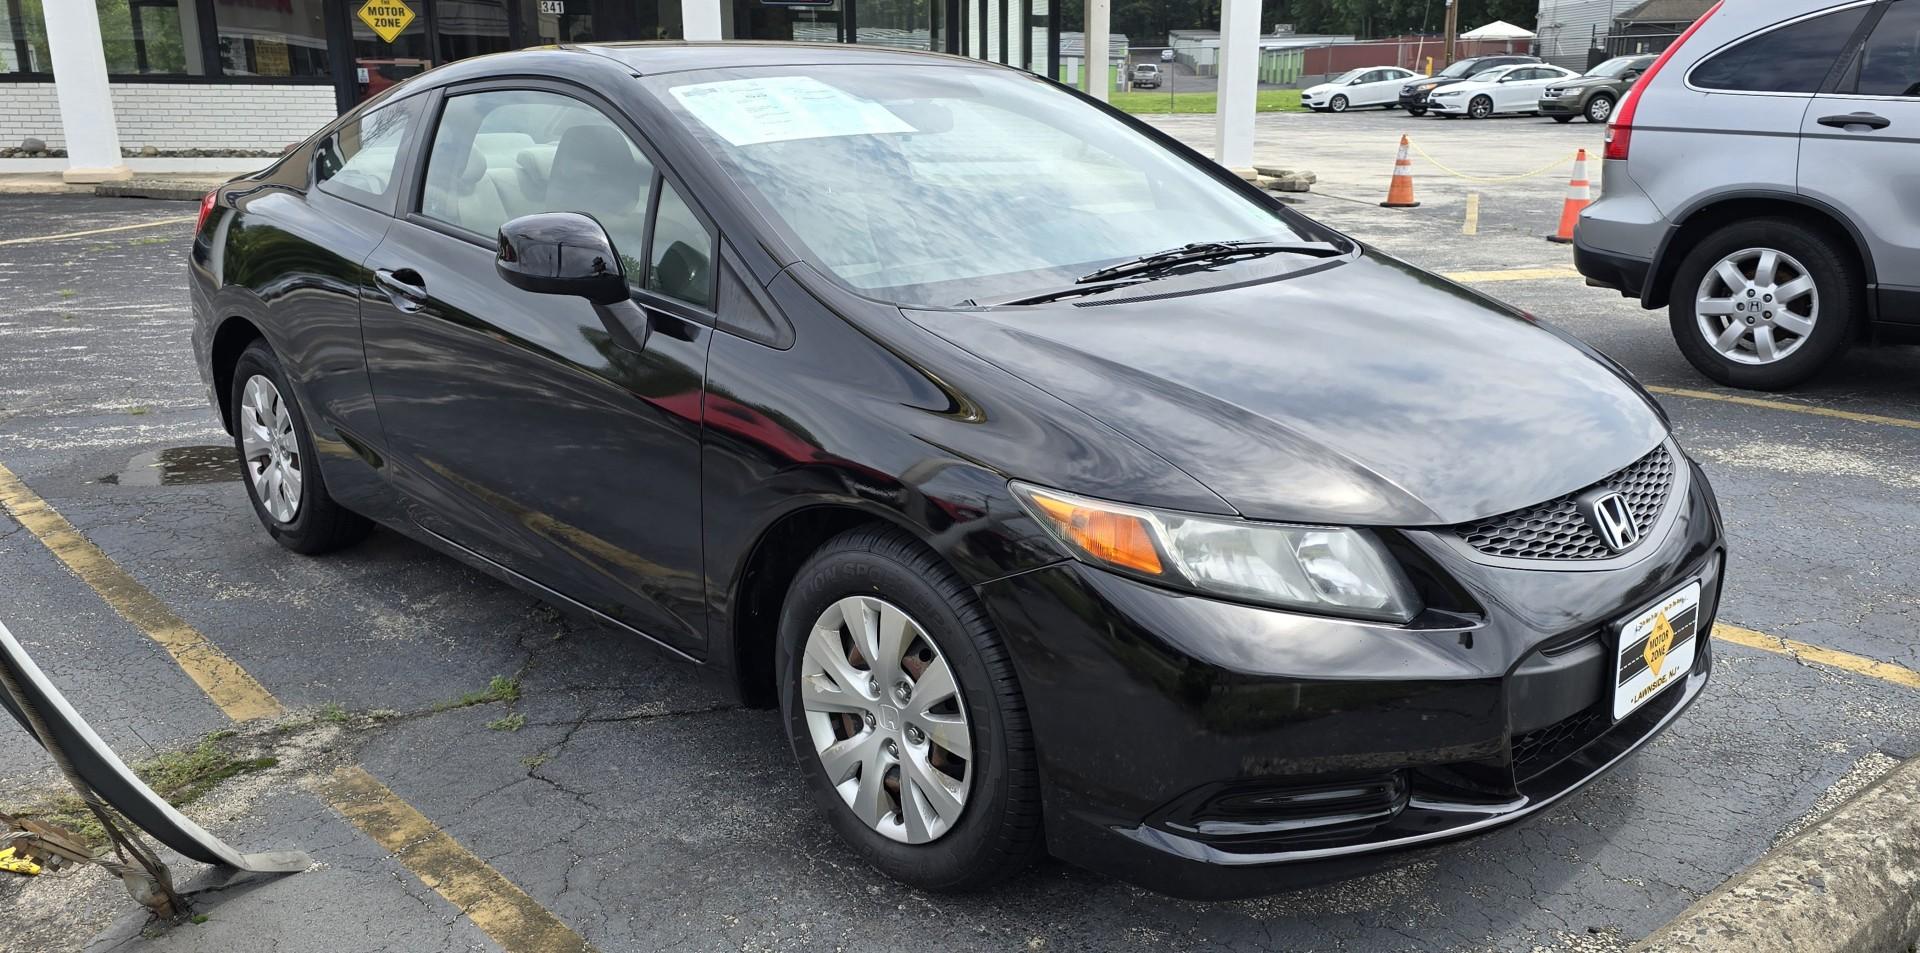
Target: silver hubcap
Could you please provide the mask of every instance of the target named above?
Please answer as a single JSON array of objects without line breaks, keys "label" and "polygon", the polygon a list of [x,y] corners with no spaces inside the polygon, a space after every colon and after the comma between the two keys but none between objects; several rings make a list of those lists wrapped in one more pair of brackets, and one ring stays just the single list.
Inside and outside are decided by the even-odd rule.
[{"label": "silver hubcap", "polygon": [[1809,339],[1819,315],[1819,297],[1815,282],[1803,265],[1791,256],[1774,249],[1741,249],[1723,259],[1704,276],[1696,296],[1695,311],[1700,333],[1719,354],[1736,363],[1755,365],[1769,364],[1789,357]]},{"label": "silver hubcap", "polygon": [[1597,122],[1606,120],[1610,116],[1613,106],[1612,101],[1601,96],[1591,102],[1588,109],[1589,116]]},{"label": "silver hubcap", "polygon": [[874,598],[854,595],[834,603],[818,617],[807,640],[800,675],[800,697],[811,739],[829,780],[857,817],[887,838],[912,845],[931,842],[949,831],[961,815],[968,797],[972,756],[970,732],[958,685],[946,660],[921,626],[895,606]]},{"label": "silver hubcap", "polygon": [[255,375],[247,381],[243,390],[241,419],[238,423],[246,468],[257,497],[270,516],[279,523],[290,523],[298,516],[303,482],[301,456],[290,413],[277,388],[265,376]]}]

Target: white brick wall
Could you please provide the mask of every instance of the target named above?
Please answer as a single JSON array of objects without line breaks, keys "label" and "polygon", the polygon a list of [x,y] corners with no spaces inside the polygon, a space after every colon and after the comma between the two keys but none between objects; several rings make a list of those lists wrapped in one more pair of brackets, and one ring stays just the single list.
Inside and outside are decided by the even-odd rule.
[{"label": "white brick wall", "polygon": [[[277,150],[306,136],[337,116],[332,86],[298,85],[114,83],[111,87],[122,148]],[[52,83],[0,83],[0,95],[6,106],[0,110],[0,145],[16,146],[27,136],[42,138],[56,149],[64,146],[57,99]]]}]

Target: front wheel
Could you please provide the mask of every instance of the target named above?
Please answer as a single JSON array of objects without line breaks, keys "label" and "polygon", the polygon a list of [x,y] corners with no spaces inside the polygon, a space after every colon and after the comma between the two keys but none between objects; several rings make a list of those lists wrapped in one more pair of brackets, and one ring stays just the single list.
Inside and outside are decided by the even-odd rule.
[{"label": "front wheel", "polygon": [[1424,116],[1429,110],[1423,106],[1409,106],[1405,108],[1411,116],[1417,117]]},{"label": "front wheel", "polygon": [[1585,109],[1585,118],[1589,123],[1602,124],[1607,123],[1613,113],[1614,101],[1610,96],[1598,95],[1589,101]]},{"label": "front wheel", "polygon": [[1568,124],[1572,122],[1575,117],[1571,115],[1554,115],[1553,118],[1556,123],[1561,124]]},{"label": "front wheel", "polygon": [[893,529],[862,527],[828,541],[801,569],[784,602],[776,667],[787,734],[814,798],[838,833],[869,863],[896,880],[930,890],[970,889],[1003,879],[1034,860],[1042,848],[1036,748],[1008,652],[969,587],[920,542]]},{"label": "front wheel", "polygon": [[1493,114],[1493,102],[1489,97],[1480,96],[1475,98],[1469,103],[1468,112],[1470,118],[1478,120],[1487,118]]},{"label": "front wheel", "polygon": [[1768,218],[1735,223],[1718,230],[1696,245],[1679,266],[1671,292],[1670,325],[1683,355],[1705,375],[1725,385],[1762,390],[1783,389],[1803,382],[1842,353],[1850,341],[1856,319],[1865,311],[1866,288],[1857,263],[1842,248],[1843,242],[1788,219]]},{"label": "front wheel", "polygon": [[1343,95],[1336,95],[1330,100],[1329,107],[1334,113],[1342,113],[1348,110],[1349,105],[1349,101],[1347,97]]}]

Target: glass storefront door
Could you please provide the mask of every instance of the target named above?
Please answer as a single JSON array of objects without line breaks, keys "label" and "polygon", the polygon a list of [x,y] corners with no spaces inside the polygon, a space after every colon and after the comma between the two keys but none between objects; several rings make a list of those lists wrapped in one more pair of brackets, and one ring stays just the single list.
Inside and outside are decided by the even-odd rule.
[{"label": "glass storefront door", "polygon": [[415,15],[403,30],[391,40],[384,39],[356,14],[362,5],[356,0],[347,0],[352,32],[352,55],[354,67],[354,101],[361,101],[412,75],[422,72],[433,65],[428,13],[426,0],[409,0],[408,5]]}]

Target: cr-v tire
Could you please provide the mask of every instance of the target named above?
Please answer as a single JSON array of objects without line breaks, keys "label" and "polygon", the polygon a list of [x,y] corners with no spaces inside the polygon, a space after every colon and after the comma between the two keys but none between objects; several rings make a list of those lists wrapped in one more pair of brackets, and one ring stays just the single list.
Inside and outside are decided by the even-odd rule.
[{"label": "cr-v tire", "polygon": [[875,527],[851,530],[829,541],[802,566],[783,605],[776,662],[781,708],[792,747],[813,797],[839,834],[869,863],[896,880],[930,890],[962,890],[992,883],[1028,865],[1041,851],[1041,805],[1033,735],[1008,653],[970,589],[932,551],[899,530]]},{"label": "cr-v tire", "polygon": [[1856,322],[1865,312],[1865,281],[1859,264],[1844,248],[1844,240],[1785,218],[1762,218],[1727,225],[1700,241],[1679,265],[1671,292],[1670,324],[1681,351],[1696,368],[1715,381],[1735,387],[1768,390],[1789,388],[1807,379],[1843,352],[1853,338]]},{"label": "cr-v tire", "polygon": [[302,554],[316,555],[342,548],[365,538],[372,523],[336,503],[327,492],[307,424],[279,360],[264,341],[256,341],[244,351],[235,366],[229,400],[234,429],[234,443],[243,463],[243,480],[258,518],[271,536],[285,548]]}]

